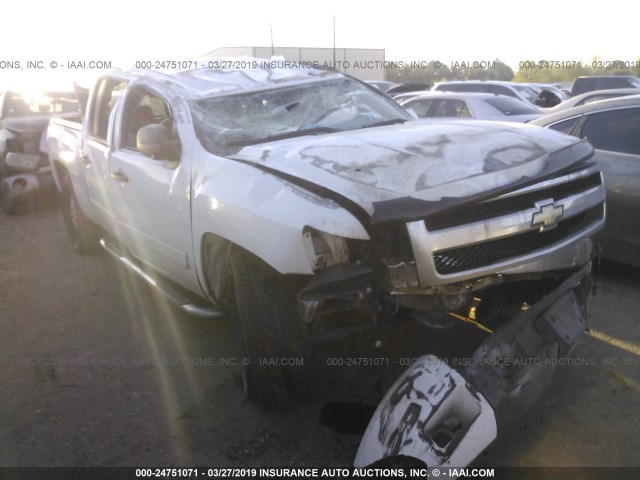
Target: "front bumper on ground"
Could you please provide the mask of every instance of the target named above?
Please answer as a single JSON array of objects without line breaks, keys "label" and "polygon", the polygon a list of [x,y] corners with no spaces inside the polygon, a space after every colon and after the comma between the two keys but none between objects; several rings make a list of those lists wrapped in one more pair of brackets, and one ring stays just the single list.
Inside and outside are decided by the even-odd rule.
[{"label": "front bumper on ground", "polygon": [[47,166],[38,167],[42,164],[40,156],[13,152],[9,152],[2,168],[2,176],[4,177],[0,182],[0,199],[3,210],[9,213],[13,212],[18,205],[36,200],[41,192],[53,188],[54,184],[51,167]]},{"label": "front bumper on ground", "polygon": [[4,178],[0,183],[0,195],[2,195],[3,209],[9,211],[13,211],[19,204],[23,204],[35,200],[42,191],[53,188],[53,178],[50,171],[36,174],[26,173],[21,173]]},{"label": "front bumper on ground", "polygon": [[386,394],[371,420],[360,444],[354,463],[356,467],[361,468],[388,457],[409,456],[425,462],[428,467],[444,466],[465,467],[495,439],[497,434],[533,404],[550,384],[558,360],[567,355],[576,344],[586,329],[585,308],[586,299],[591,288],[590,264],[565,280],[561,285],[530,308],[521,312],[483,342],[460,373],[449,367],[447,363],[431,355],[423,356],[402,374]]}]

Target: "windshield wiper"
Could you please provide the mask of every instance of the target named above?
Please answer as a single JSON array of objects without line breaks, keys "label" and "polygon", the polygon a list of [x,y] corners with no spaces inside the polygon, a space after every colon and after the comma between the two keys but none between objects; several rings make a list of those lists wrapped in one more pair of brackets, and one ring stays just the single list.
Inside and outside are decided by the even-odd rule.
[{"label": "windshield wiper", "polygon": [[409,120],[402,118],[394,118],[396,119],[387,120],[365,125],[360,128],[370,128],[375,127],[384,126],[401,123],[405,123]]},{"label": "windshield wiper", "polygon": [[233,141],[226,144],[226,147],[241,147],[285,139],[309,135],[315,135],[323,133],[333,133],[341,130],[332,127],[320,126],[315,126],[310,128],[294,130],[278,134],[270,135],[266,137],[260,138]]}]

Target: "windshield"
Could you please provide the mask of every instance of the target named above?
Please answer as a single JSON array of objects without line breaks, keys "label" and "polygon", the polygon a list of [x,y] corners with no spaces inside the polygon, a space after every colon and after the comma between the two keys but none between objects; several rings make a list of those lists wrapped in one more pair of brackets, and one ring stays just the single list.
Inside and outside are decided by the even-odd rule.
[{"label": "windshield", "polygon": [[267,90],[193,100],[189,102],[197,137],[205,149],[217,155],[228,155],[244,146],[298,136],[350,130],[411,120],[410,116],[391,99],[351,78],[344,77]]}]

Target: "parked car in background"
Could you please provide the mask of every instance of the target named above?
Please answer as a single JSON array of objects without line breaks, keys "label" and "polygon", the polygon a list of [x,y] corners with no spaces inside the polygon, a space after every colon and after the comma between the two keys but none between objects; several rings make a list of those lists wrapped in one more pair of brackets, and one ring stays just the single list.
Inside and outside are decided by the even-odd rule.
[{"label": "parked car in background", "polygon": [[558,83],[554,83],[553,86],[560,90],[568,99],[571,95],[570,86],[571,86],[571,82],[562,82]]},{"label": "parked car in background", "polygon": [[630,75],[609,75],[607,76],[586,76],[578,77],[572,82],[571,89],[571,96],[576,96],[589,91],[610,89],[619,88],[640,88],[640,78]]},{"label": "parked car in background", "polygon": [[552,91],[557,94],[562,101],[568,99],[570,95],[569,95],[568,91],[563,90],[560,86],[556,84],[542,83],[532,83],[530,82],[525,84],[535,89],[536,88],[541,90],[544,89],[548,89]]},{"label": "parked car in background", "polygon": [[423,95],[427,95],[433,93],[431,90],[419,90],[415,91],[391,95],[393,99],[400,104],[412,98]]},{"label": "parked car in background", "polygon": [[397,83],[388,81],[367,81],[366,83],[375,87],[384,92],[386,92],[397,85]]},{"label": "parked car in background", "polygon": [[530,104],[514,98],[501,95],[482,93],[468,93],[430,92],[401,102],[402,106],[413,111],[421,118],[470,118],[484,120],[504,121],[525,123],[543,116],[539,110]]},{"label": "parked car in background", "polygon": [[430,84],[410,82],[405,82],[398,84],[391,88],[386,92],[389,96],[394,97],[399,94],[420,91],[428,91],[432,88]]},{"label": "parked car in background", "polygon": [[[542,83],[526,83],[526,85],[535,90],[539,95],[544,92],[548,96],[549,94],[553,96],[546,101],[548,106],[544,108],[550,108],[570,98],[569,93],[564,91],[555,85]],[[543,102],[538,101],[539,105]]]},{"label": "parked car in background", "polygon": [[605,182],[607,201],[607,220],[605,228],[595,237],[602,245],[604,258],[640,267],[640,94],[596,102],[543,117],[531,123],[589,140],[595,149],[595,159],[601,164]]},{"label": "parked car in background", "polygon": [[551,108],[542,110],[547,114],[554,113],[578,106],[585,105],[594,102],[619,97],[640,94],[640,89],[636,88],[623,88],[619,89],[614,89],[596,90],[584,93],[570,98]]},{"label": "parked car in background", "polygon": [[53,186],[47,154],[41,150],[41,138],[51,117],[70,118],[80,116],[80,106],[75,92],[44,92],[34,95],[28,95],[19,91],[7,90],[0,97],[0,207],[7,213],[12,214],[17,212],[21,205],[33,200],[43,189]]},{"label": "parked car in background", "polygon": [[547,107],[551,106],[547,99],[552,92],[545,90],[538,91],[526,84],[514,82],[500,81],[477,81],[460,81],[440,82],[435,84],[432,88],[433,91],[474,92],[498,94],[508,96],[542,107]]}]

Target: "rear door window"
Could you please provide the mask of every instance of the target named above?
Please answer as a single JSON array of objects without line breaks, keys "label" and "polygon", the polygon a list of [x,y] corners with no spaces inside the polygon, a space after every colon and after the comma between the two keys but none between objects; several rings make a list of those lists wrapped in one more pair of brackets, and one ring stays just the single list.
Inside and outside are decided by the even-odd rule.
[{"label": "rear door window", "polygon": [[575,117],[570,119],[555,123],[556,124],[549,125],[549,128],[562,133],[569,134],[580,117]]},{"label": "rear door window", "polygon": [[465,102],[461,100],[453,99],[441,99],[438,104],[434,109],[433,114],[430,116],[437,117],[469,117],[471,116],[468,108]]},{"label": "rear door window", "polygon": [[435,101],[435,99],[417,99],[419,100],[414,100],[407,103],[404,106],[409,109],[413,110],[419,117],[423,118],[428,116],[429,109]]},{"label": "rear door window", "polygon": [[96,93],[92,100],[91,115],[89,121],[89,133],[91,137],[106,142],[108,131],[110,114],[118,99],[123,93],[127,85],[126,81],[110,78],[105,78],[100,81],[96,87]]}]

